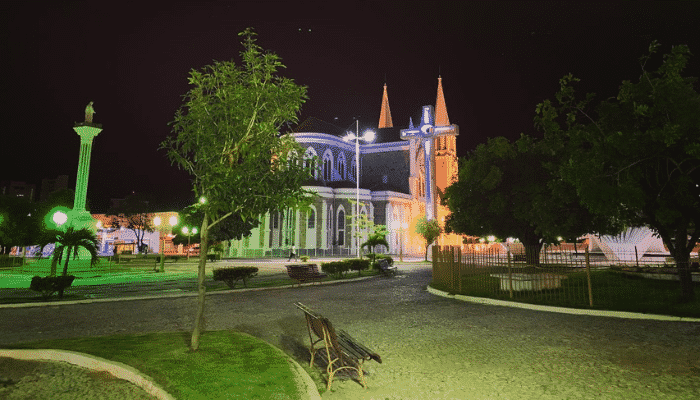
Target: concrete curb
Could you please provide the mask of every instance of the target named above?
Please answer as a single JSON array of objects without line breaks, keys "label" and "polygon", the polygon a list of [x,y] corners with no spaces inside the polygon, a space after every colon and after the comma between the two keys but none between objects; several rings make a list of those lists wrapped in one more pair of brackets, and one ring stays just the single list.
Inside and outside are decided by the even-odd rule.
[{"label": "concrete curb", "polygon": [[47,349],[22,349],[16,350],[0,349],[0,357],[8,357],[23,360],[39,360],[62,361],[84,368],[96,371],[104,371],[109,373],[117,378],[126,380],[141,388],[150,394],[162,400],[175,400],[175,398],[158,385],[153,382],[150,378],[132,367],[118,362],[108,360],[87,354],[70,351]]},{"label": "concrete curb", "polygon": [[[295,381],[297,388],[302,396],[303,399],[316,400],[322,400],[315,383],[308,373],[292,357],[274,345],[268,343],[268,345],[277,351],[281,357],[287,360],[295,374]],[[248,336],[257,340],[263,341],[262,340],[246,333],[240,332],[236,332],[239,334]]]},{"label": "concrete curb", "polygon": [[[0,304],[0,308],[19,308],[49,306],[57,306],[79,304],[86,304],[103,302],[126,301],[189,297],[194,297],[199,294],[196,292],[188,292],[186,293],[174,293],[146,296],[118,297],[98,299],[92,299],[68,301],[60,301],[27,303],[5,304]],[[207,296],[228,294],[252,291],[283,289],[287,289],[305,286],[313,286],[322,285],[341,284],[347,282],[354,282],[379,277],[382,275],[374,275],[355,278],[323,282],[311,283],[303,283],[299,285],[289,285],[273,287],[235,289],[212,292],[207,292]]]},{"label": "concrete curb", "polygon": [[458,295],[452,295],[446,292],[428,286],[426,290],[430,293],[438,296],[487,305],[502,306],[520,308],[538,311],[554,312],[579,315],[608,317],[632,319],[643,319],[665,321],[688,322],[700,322],[700,318],[681,317],[630,312],[599,310],[578,309],[550,306],[531,304],[477,297]]}]

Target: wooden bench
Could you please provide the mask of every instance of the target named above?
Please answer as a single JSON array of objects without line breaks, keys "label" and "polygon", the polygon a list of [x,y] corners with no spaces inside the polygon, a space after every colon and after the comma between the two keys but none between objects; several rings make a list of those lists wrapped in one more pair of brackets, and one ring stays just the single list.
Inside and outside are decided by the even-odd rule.
[{"label": "wooden bench", "polygon": [[[360,382],[364,388],[367,388],[362,367],[365,360],[374,360],[382,364],[380,356],[371,350],[361,344],[344,331],[340,330],[336,331],[330,321],[301,303],[296,301],[295,306],[304,312],[310,339],[310,350],[311,358],[309,366],[313,366],[315,354],[316,350],[322,350],[323,348],[316,349],[314,345],[320,342],[323,342],[327,359],[327,364],[326,371],[328,374],[328,383],[327,390],[331,389],[332,381],[335,374],[339,371],[345,369],[355,370],[358,374]],[[312,335],[312,332],[317,338],[315,341]]]},{"label": "wooden bench", "polygon": [[299,282],[300,284],[311,281],[319,281],[327,276],[325,273],[319,272],[316,264],[291,264],[286,266],[287,272],[289,277]]},{"label": "wooden bench", "polygon": [[382,259],[378,261],[379,269],[382,274],[386,276],[392,276],[396,275],[397,271],[397,267],[393,266],[392,267],[386,259]]}]

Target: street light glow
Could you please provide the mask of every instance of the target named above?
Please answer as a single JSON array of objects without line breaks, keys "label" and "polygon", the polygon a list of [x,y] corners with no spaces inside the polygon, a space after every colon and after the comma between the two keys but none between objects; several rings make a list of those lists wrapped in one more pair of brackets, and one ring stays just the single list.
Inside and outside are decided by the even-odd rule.
[{"label": "street light glow", "polygon": [[66,223],[68,218],[66,213],[62,211],[57,211],[53,214],[52,218],[53,222],[58,226],[62,225],[62,224]]},{"label": "street light glow", "polygon": [[158,216],[156,216],[153,220],[154,225],[157,227],[158,227],[161,225],[161,221],[162,222],[160,217]]},{"label": "street light glow", "polygon": [[171,216],[169,220],[169,224],[172,226],[173,226],[177,225],[178,221],[178,220],[177,216]]}]

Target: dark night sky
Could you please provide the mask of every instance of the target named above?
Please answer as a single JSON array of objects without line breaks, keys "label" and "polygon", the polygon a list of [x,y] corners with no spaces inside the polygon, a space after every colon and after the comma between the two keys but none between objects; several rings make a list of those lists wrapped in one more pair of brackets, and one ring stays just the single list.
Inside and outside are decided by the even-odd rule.
[{"label": "dark night sky", "polygon": [[[210,64],[214,60],[237,60],[241,48],[238,33],[247,27],[255,27],[259,45],[282,56],[286,75],[307,86],[309,99],[301,111],[300,122],[311,115],[345,128],[359,115],[361,124],[377,126],[383,83],[387,83],[394,126],[405,127],[421,106],[435,103],[437,76],[441,74],[451,123],[459,124],[458,153],[461,157],[491,136],[517,137],[521,132],[536,135],[532,122],[536,104],[555,95],[559,78],[570,72],[581,79],[580,92],[597,92],[600,99],[614,95],[622,79],[636,80],[641,73],[637,59],[645,54],[652,39],[660,40],[664,54],[675,44],[686,44],[699,55],[700,2],[372,2],[193,2],[55,2],[4,1],[0,6],[0,85],[2,117],[0,121],[0,180],[16,180],[39,184],[42,179],[68,174],[74,186],[80,140],[71,127],[83,118],[84,107],[92,99],[95,103],[95,121],[105,128],[94,140],[88,198],[94,211],[101,211],[111,197],[123,197],[132,191],[153,192],[168,208],[190,199],[189,177],[172,165],[158,146],[170,133],[169,125],[187,90],[188,70]],[[686,74],[700,76],[699,60],[692,59]]]}]

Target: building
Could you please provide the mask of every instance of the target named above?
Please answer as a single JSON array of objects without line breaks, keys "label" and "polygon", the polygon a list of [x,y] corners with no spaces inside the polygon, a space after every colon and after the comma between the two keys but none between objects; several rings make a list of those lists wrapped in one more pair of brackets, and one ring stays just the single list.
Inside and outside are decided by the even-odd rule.
[{"label": "building", "polygon": [[[288,209],[262,216],[260,224],[249,237],[229,243],[225,257],[240,257],[285,256],[293,246],[300,255],[322,256],[329,255],[351,256],[357,253],[358,242],[362,243],[367,238],[367,232],[360,232],[359,239],[355,232],[354,223],[359,215],[378,225],[385,225],[389,232],[387,239],[391,248],[379,250],[395,254],[422,255],[425,250],[424,240],[415,231],[416,221],[423,216],[438,220],[442,226],[449,210],[440,205],[439,194],[457,178],[456,138],[459,126],[450,124],[442,87],[442,81],[439,77],[435,105],[423,106],[414,124],[412,117],[404,130],[393,126],[386,84],[383,93],[379,121],[376,126],[360,128],[357,122],[354,134],[361,137],[369,130],[374,131],[376,139],[370,143],[359,142],[357,155],[355,140],[343,140],[347,133],[335,126],[315,118],[310,118],[300,124],[293,135],[304,150],[304,162],[317,163],[314,178],[303,187],[317,195],[313,203],[307,210]],[[439,244],[462,245],[461,236],[443,234],[438,241]],[[357,177],[359,168],[359,192]]]},{"label": "building", "polygon": [[40,200],[44,201],[53,193],[62,190],[68,189],[68,175],[59,175],[53,179],[44,178],[41,182],[40,193]]},{"label": "building", "polygon": [[0,195],[6,196],[17,197],[22,197],[27,199],[30,201],[34,201],[36,194],[36,185],[18,181],[4,181],[0,183]]}]

